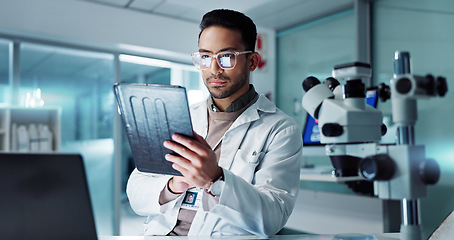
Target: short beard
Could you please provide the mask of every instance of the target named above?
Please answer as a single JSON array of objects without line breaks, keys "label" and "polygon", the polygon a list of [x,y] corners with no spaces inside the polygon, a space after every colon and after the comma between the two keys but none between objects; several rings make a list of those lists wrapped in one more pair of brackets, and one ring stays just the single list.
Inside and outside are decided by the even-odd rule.
[{"label": "short beard", "polygon": [[[213,91],[212,91],[208,88],[209,91],[211,96],[216,99],[221,99],[226,98],[231,96],[239,90],[246,84],[248,84],[247,79],[247,77],[244,77],[238,81],[228,89],[227,89],[223,92],[217,93]],[[217,78],[218,78],[230,81],[230,78],[222,76],[217,76]],[[219,89],[224,87],[222,86],[220,86],[216,87],[216,86],[212,88],[214,88]],[[209,80],[209,79],[213,77],[212,75],[211,77],[207,78],[207,83]]]}]

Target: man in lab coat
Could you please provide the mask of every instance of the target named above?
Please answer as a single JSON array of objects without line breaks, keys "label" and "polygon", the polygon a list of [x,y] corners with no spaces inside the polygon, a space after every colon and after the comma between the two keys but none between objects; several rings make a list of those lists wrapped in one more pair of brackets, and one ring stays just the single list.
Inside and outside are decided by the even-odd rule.
[{"label": "man in lab coat", "polygon": [[128,180],[127,192],[132,209],[139,215],[149,216],[145,222],[145,235],[191,235],[210,236],[243,235],[271,236],[277,233],[286,223],[293,209],[299,187],[300,165],[302,154],[302,140],[300,128],[292,119],[281,111],[263,95],[258,95],[249,81],[250,75],[257,67],[260,57],[255,51],[256,27],[250,18],[241,13],[230,10],[213,10],[204,16],[200,25],[201,29],[199,36],[199,52],[192,54],[195,65],[202,71],[203,78],[211,96],[207,100],[190,107],[194,131],[196,136],[192,139],[177,135],[172,136],[174,142],[166,141],[163,145],[181,156],[167,155],[166,159],[184,176],[173,176],[144,173],[135,169]]}]

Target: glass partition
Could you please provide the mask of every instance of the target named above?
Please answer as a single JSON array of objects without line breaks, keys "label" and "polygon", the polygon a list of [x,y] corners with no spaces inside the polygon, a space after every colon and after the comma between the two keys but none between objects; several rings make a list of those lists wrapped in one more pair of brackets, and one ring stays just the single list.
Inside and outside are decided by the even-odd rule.
[{"label": "glass partition", "polygon": [[209,93],[205,85],[201,74],[195,67],[191,66],[184,66],[178,65],[172,68],[172,72],[171,85],[179,85],[185,87],[187,92],[188,99],[189,105],[205,100],[209,95]]},{"label": "glass partition", "polygon": [[0,105],[4,104],[8,104],[10,100],[10,96],[9,91],[10,90],[9,83],[9,56],[10,52],[9,48],[12,43],[8,40],[0,39]]},{"label": "glass partition", "polygon": [[302,128],[305,121],[306,112],[300,107],[303,94],[302,83],[305,78],[312,75],[318,78],[322,81],[327,77],[331,76],[331,71],[335,65],[351,62],[355,60],[355,27],[353,10],[349,10],[290,29],[277,34],[277,106],[296,120]]},{"label": "glass partition", "polygon": [[112,235],[114,231],[114,206],[113,181],[114,177],[113,150],[113,125],[114,101],[112,88],[114,80],[113,72],[113,55],[30,43],[22,43],[20,49],[20,86],[19,93],[20,105],[30,107],[56,107],[61,109],[61,152],[76,152],[81,153],[84,159],[95,217],[98,234],[103,235]]},{"label": "glass partition", "polygon": [[[115,199],[115,178],[122,178],[122,196],[123,203],[128,203],[124,192],[127,179],[134,166],[131,156],[128,142],[123,129],[122,144],[122,171],[121,176],[114,175],[116,171],[114,161],[114,117],[117,109],[113,91],[115,75],[113,54],[90,51],[25,42],[21,42],[17,45],[19,62],[16,68],[20,70],[19,77],[14,83],[10,82],[9,64],[10,54],[13,45],[11,41],[0,39],[0,105],[11,105],[12,91],[19,93],[15,96],[14,107],[59,109],[61,125],[60,134],[60,152],[81,153],[84,159],[97,230],[99,235],[113,235],[121,231],[123,235],[136,235],[141,234],[143,218],[130,211],[129,204],[123,204],[129,212],[125,215],[122,207],[121,217],[121,229],[117,229],[118,217],[115,203],[121,199]],[[186,87],[190,104],[206,98],[208,95],[199,72],[192,66],[154,59],[127,55],[120,55],[120,81],[127,82],[180,85]],[[132,218],[133,224],[127,224]],[[122,231],[125,227],[128,231]]]},{"label": "glass partition", "polygon": [[[355,20],[353,10],[348,10],[304,24],[288,30],[277,33],[277,78],[276,83],[277,95],[277,106],[295,119],[302,129],[306,121],[307,113],[301,106],[303,93],[302,82],[309,76],[314,76],[323,82],[326,78],[331,76],[332,69],[336,65],[351,62],[355,60],[355,41],[356,37],[355,28]],[[302,166],[324,165],[331,166],[329,158],[325,156],[322,146],[305,146],[305,148]],[[343,192],[352,192],[348,188],[338,185],[331,184],[332,191],[336,191],[335,189],[341,187]],[[307,154],[313,151],[317,154]],[[307,184],[307,182],[302,182],[302,184]]]}]

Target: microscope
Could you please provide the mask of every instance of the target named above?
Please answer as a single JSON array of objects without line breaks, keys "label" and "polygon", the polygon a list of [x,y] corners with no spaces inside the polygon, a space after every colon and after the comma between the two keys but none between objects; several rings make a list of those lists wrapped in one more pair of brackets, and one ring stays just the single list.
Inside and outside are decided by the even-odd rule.
[{"label": "microscope", "polygon": [[[414,137],[414,128],[417,118],[417,100],[439,96],[443,97],[447,91],[446,79],[442,77],[435,78],[431,75],[419,76],[410,73],[410,56],[408,52],[402,52],[396,51],[394,57],[394,74],[389,86],[382,83],[378,87],[378,93],[382,102],[391,99],[393,121],[397,127],[396,144],[380,145],[381,138],[386,132],[386,127],[382,122],[382,112],[366,104],[364,80],[371,77],[371,68],[369,64],[358,62],[339,65],[335,66],[332,72],[333,77],[327,78],[322,84],[316,77],[310,76],[303,81],[303,88],[305,92],[302,101],[303,108],[314,118],[318,120],[321,135],[320,142],[325,144],[326,155],[330,157],[336,177],[360,176],[366,181],[373,181],[375,195],[380,199],[395,200],[401,200],[401,221],[400,238],[404,240],[418,240],[422,239],[419,211],[419,199],[427,195],[427,185],[432,185],[438,182],[440,175],[440,168],[434,159],[426,159],[424,146],[415,144]],[[338,79],[346,82],[342,86]]]}]

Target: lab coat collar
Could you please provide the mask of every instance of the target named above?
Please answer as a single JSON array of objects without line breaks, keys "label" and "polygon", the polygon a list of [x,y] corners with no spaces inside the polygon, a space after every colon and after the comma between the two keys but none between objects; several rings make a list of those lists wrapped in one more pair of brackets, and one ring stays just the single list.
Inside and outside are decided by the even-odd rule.
[{"label": "lab coat collar", "polygon": [[[228,131],[237,127],[244,124],[258,120],[260,117],[258,112],[272,113],[276,112],[277,109],[275,105],[262,94],[260,94],[256,102],[243,112],[238,118],[232,125]],[[192,122],[195,131],[204,138],[206,137],[208,128],[208,119],[207,104],[207,100],[205,100],[191,106],[191,110]]]},{"label": "lab coat collar", "polygon": [[243,124],[255,121],[259,119],[260,118],[259,113],[260,112],[272,113],[276,112],[276,106],[268,100],[265,96],[261,94],[255,103],[253,104],[241,114],[238,118],[232,125],[230,129],[234,129],[234,128]]}]

